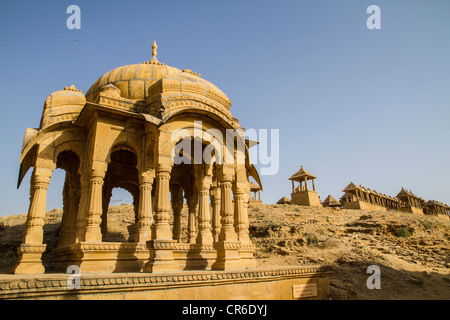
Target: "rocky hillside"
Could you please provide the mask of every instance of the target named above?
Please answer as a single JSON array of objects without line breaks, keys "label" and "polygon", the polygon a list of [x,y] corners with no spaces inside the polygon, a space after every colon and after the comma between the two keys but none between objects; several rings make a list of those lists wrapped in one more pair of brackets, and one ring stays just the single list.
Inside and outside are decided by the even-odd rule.
[{"label": "rocky hillside", "polygon": [[[450,245],[450,220],[430,216],[416,215],[392,211],[386,212],[301,207],[293,205],[264,205],[260,206],[249,206],[250,234],[257,247],[256,257],[260,265],[328,264],[334,266],[334,273],[331,278],[331,299],[450,299]],[[22,239],[26,214],[4,217],[0,217],[0,273],[10,273],[17,260],[16,250]],[[106,241],[125,241],[128,237],[127,226],[134,221],[133,207],[129,204],[110,208],[108,216],[109,227]],[[62,210],[56,209],[47,212],[44,230],[44,242],[48,244],[48,249],[43,258],[45,268],[51,269],[51,249],[56,247]],[[367,289],[366,282],[369,275],[366,271],[369,265],[378,265],[381,271],[381,289]],[[187,221],[185,208],[183,221]],[[183,227],[184,237],[188,233]]]},{"label": "rocky hillside", "polygon": [[[261,264],[276,264],[280,265],[301,264],[328,264],[334,266],[334,273],[331,279],[331,299],[450,299],[450,248],[449,244],[450,234],[450,220],[421,215],[415,215],[393,211],[384,212],[322,208],[311,208],[287,205],[264,205],[250,208],[251,234],[257,246],[257,258]],[[366,272],[369,265],[376,265],[380,267],[381,275],[381,289],[367,289],[366,282],[369,276]]]}]

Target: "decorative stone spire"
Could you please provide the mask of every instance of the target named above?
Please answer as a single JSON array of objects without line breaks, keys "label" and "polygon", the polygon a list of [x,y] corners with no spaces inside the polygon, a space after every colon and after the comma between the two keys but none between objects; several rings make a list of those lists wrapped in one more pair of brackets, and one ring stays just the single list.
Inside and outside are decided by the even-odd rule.
[{"label": "decorative stone spire", "polygon": [[164,66],[165,64],[158,61],[156,57],[157,55],[157,50],[158,46],[156,45],[156,41],[154,41],[152,47],[152,59],[149,61],[145,61],[141,63],[146,64],[151,64]]},{"label": "decorative stone spire", "polygon": [[158,48],[156,44],[156,41],[154,41],[152,47],[152,60],[151,58],[150,63],[158,63],[158,61],[156,57],[157,53],[157,48]]}]

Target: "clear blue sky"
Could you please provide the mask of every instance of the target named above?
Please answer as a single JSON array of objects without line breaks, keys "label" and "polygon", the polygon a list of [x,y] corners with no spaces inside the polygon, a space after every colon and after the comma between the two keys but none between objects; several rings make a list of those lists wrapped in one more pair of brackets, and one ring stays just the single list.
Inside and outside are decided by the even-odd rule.
[{"label": "clear blue sky", "polygon": [[[104,73],[119,66],[147,61],[151,58],[151,45],[154,39],[158,44],[158,60],[171,66],[194,70],[223,90],[233,102],[232,113],[245,128],[280,129],[280,170],[276,176],[263,176],[264,191],[262,195],[264,203],[274,203],[284,195],[290,197],[291,185],[287,178],[302,166],[317,177],[316,186],[322,199],[329,194],[339,199],[343,189],[351,181],[392,196],[396,195],[403,186],[427,200],[434,199],[450,205],[450,0],[388,1],[377,0],[265,1],[22,1],[2,1],[0,9],[0,68],[1,144],[0,215],[24,213],[28,210],[30,172],[26,175],[20,189],[16,189],[20,151],[26,127],[38,127],[45,99],[49,94],[72,84],[85,91]],[[47,209],[61,207],[62,197],[63,173],[58,169],[52,178],[48,196]],[[367,7],[374,4],[381,8],[381,30],[370,30],[366,28]],[[81,30],[68,30],[66,8],[73,3],[81,8]]]}]

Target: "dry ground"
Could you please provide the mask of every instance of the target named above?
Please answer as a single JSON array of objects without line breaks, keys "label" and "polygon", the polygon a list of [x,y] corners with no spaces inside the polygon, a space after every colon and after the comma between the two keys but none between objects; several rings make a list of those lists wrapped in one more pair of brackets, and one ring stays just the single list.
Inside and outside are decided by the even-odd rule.
[{"label": "dry ground", "polygon": [[[334,266],[334,273],[331,277],[331,299],[450,299],[450,249],[449,245],[450,231],[450,220],[429,216],[408,214],[394,211],[386,212],[303,207],[292,205],[264,205],[260,206],[249,206],[250,234],[257,248],[256,257],[260,265],[328,264]],[[26,214],[0,217],[0,273],[10,273],[17,260],[16,250],[21,242]],[[105,241],[125,241],[128,237],[126,226],[131,224],[134,219],[133,207],[129,204],[110,208],[108,215],[108,233]],[[51,271],[51,249],[56,246],[59,230],[62,210],[56,209],[47,212],[44,230],[44,242],[49,246],[43,257],[44,266]],[[381,271],[381,289],[367,289],[366,282],[369,275],[366,271],[369,265],[378,265]],[[183,213],[186,222],[186,208]]]},{"label": "dry ground", "polygon": [[[415,215],[393,211],[385,212],[323,208],[314,208],[284,205],[264,205],[250,208],[250,230],[257,247],[257,257],[261,265],[268,264],[288,265],[293,264],[328,264],[334,266],[334,273],[331,278],[331,299],[450,299],[450,249],[449,245],[450,229],[450,220],[421,215]],[[376,265],[380,267],[381,275],[381,289],[368,289],[366,283],[369,276],[366,272],[369,265]]]}]

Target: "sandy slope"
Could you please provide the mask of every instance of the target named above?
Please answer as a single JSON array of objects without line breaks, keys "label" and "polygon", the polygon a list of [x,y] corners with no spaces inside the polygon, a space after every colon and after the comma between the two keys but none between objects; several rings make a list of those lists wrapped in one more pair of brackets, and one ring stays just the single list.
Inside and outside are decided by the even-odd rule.
[{"label": "sandy slope", "polygon": [[[323,208],[312,208],[284,205],[267,205],[250,208],[251,225],[250,229],[258,248],[257,255],[261,264],[278,264],[282,265],[320,263],[329,264],[334,267],[335,272],[331,279],[331,299],[450,299],[450,254],[449,249],[450,221],[428,216],[421,216],[397,212],[377,212]],[[380,267],[381,275],[381,289],[367,289],[366,282],[369,276],[366,272],[369,265],[376,265]]]},{"label": "sandy slope", "polygon": [[[321,208],[313,208],[285,205],[249,206],[250,234],[257,247],[256,256],[260,265],[328,264],[333,266],[335,271],[331,278],[331,299],[450,299],[450,248],[449,244],[450,232],[450,220],[397,212],[383,212]],[[10,273],[17,260],[16,249],[21,241],[26,215],[0,217],[0,273]],[[106,241],[122,241],[128,238],[127,226],[133,222],[134,214],[131,205],[123,205],[110,208],[108,216],[109,227]],[[48,249],[43,258],[46,269],[51,270],[51,249],[56,246],[62,210],[56,209],[47,212],[44,230],[44,242],[48,244]],[[381,271],[381,289],[367,289],[366,282],[369,276],[366,272],[369,265],[378,265]],[[183,213],[186,222],[186,208]],[[182,229],[186,237],[186,227]]]}]

